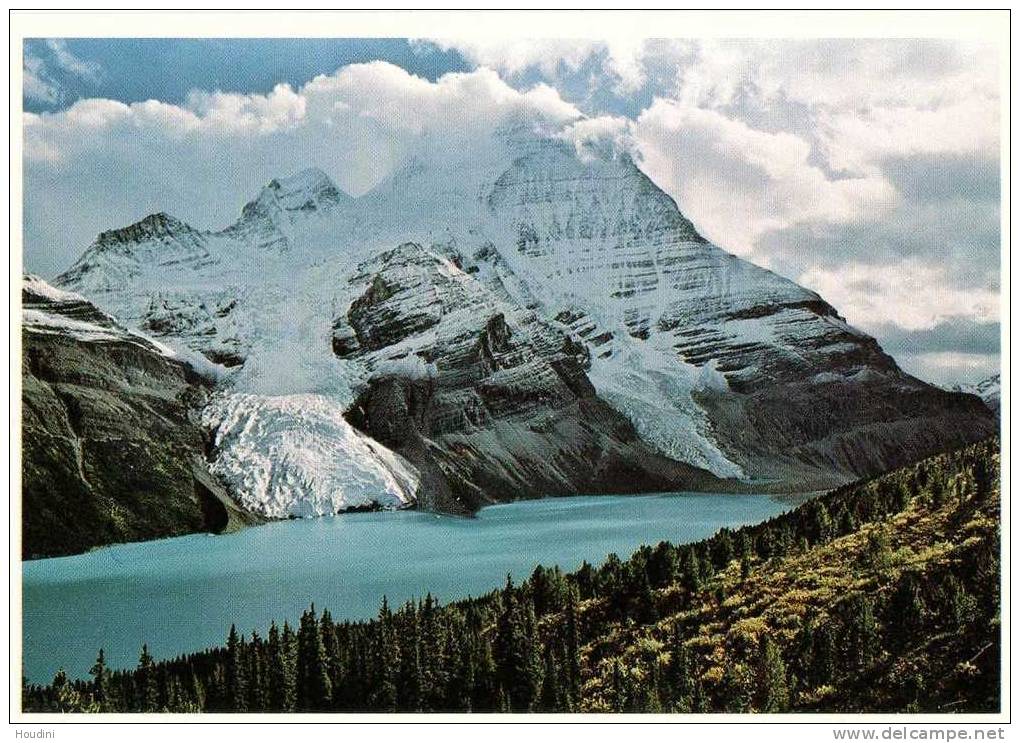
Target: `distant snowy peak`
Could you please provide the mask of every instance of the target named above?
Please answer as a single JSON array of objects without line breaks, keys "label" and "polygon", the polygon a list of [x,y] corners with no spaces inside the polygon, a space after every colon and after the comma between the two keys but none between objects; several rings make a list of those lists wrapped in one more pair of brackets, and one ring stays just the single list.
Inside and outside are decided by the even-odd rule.
[{"label": "distant snowy peak", "polygon": [[141,220],[127,227],[102,232],[95,241],[95,245],[111,248],[115,246],[135,243],[149,239],[172,238],[184,234],[202,234],[182,221],[164,212],[158,212],[147,216]]},{"label": "distant snowy peak", "polygon": [[268,210],[278,209],[284,212],[310,212],[318,210],[326,210],[351,201],[351,197],[342,192],[324,172],[318,169],[311,168],[303,170],[291,176],[282,178],[274,178],[263,188],[256,199],[245,206],[242,212],[243,216]]},{"label": "distant snowy peak", "polygon": [[88,294],[118,289],[142,274],[151,272],[153,268],[186,266],[199,269],[213,261],[209,249],[209,233],[197,230],[184,222],[160,211],[129,226],[100,233],[78,261],[66,272],[55,279],[57,284]]},{"label": "distant snowy peak", "polygon": [[999,412],[1001,401],[1001,375],[997,373],[974,384],[956,385],[952,390],[975,395],[981,398],[990,409],[997,413]]},{"label": "distant snowy peak", "polygon": [[339,190],[330,178],[320,169],[309,168],[288,177],[272,179],[260,192],[257,197],[243,207],[240,219],[224,231],[224,235],[252,245],[261,250],[269,249],[282,252],[291,249],[294,226],[304,218],[313,216],[326,217],[336,208],[351,204],[351,197]]}]

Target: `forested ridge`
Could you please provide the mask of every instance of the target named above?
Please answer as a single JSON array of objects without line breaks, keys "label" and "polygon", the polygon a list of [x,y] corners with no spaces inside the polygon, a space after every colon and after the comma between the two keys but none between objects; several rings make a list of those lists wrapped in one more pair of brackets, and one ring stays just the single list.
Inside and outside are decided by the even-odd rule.
[{"label": "forested ridge", "polygon": [[521,586],[511,583],[484,596],[442,606],[431,597],[392,608],[384,598],[376,620],[339,621],[313,605],[293,627],[289,622],[246,636],[231,627],[225,646],[159,662],[144,647],[135,670],[110,670],[101,651],[87,681],[72,681],[61,671],[50,685],[23,687],[25,711],[170,712],[395,712],[573,712],[998,711],[1000,676],[1000,441],[995,438],[820,496],[787,513],[755,526],[722,531],[696,544],[644,546],[626,561],[613,554],[598,568],[586,563],[571,575],[540,566]]}]

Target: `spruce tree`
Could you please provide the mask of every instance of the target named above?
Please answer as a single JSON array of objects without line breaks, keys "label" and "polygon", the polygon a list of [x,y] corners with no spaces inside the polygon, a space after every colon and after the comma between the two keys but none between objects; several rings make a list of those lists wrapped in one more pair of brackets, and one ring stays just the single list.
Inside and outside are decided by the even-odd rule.
[{"label": "spruce tree", "polygon": [[282,711],[291,712],[296,709],[297,663],[297,637],[286,620],[283,625],[280,643],[282,674],[282,685],[280,691],[280,698],[282,702]]},{"label": "spruce tree", "polygon": [[581,681],[580,662],[580,646],[578,634],[577,599],[577,592],[569,588],[565,613],[565,627],[566,663],[568,683],[568,692],[571,699],[576,701],[579,697]]},{"label": "spruce tree", "polygon": [[684,644],[684,638],[680,624],[675,624],[669,638],[668,647],[670,656],[667,668],[667,676],[666,681],[677,704],[689,711],[693,706],[695,672],[690,654]]},{"label": "spruce tree", "polygon": [[110,708],[109,691],[110,673],[106,665],[104,651],[101,647],[95,663],[90,670],[90,674],[93,678],[94,699],[101,711],[112,711]]},{"label": "spruce tree", "polygon": [[252,712],[265,711],[267,702],[267,684],[265,664],[261,638],[253,631],[251,640],[248,646],[246,674],[247,684],[247,709]]},{"label": "spruce tree", "polygon": [[537,654],[533,634],[528,631],[534,626],[534,613],[530,604],[524,608],[519,605],[511,576],[508,575],[506,586],[501,597],[501,610],[497,623],[493,650],[499,684],[505,692],[511,711],[529,711],[538,693],[541,677],[541,661]]},{"label": "spruce tree", "polygon": [[552,712],[561,711],[562,698],[559,683],[559,670],[554,656],[552,644],[546,646],[544,662],[542,685],[539,703],[539,710],[546,712]]},{"label": "spruce tree", "polygon": [[422,634],[417,607],[412,602],[407,605],[405,612],[408,625],[402,638],[405,644],[404,651],[400,654],[397,686],[398,708],[405,711],[420,712],[423,707],[423,696],[426,692],[421,660],[422,652]]},{"label": "spruce tree", "polygon": [[399,661],[399,653],[392,621],[392,616],[386,597],[384,596],[375,629],[375,642],[373,650],[373,678],[374,688],[371,697],[372,706],[376,711],[387,712],[397,711],[397,693],[396,678]]},{"label": "spruce tree", "polygon": [[625,711],[629,702],[628,695],[628,686],[624,678],[625,672],[622,663],[618,657],[612,661],[611,672],[610,692],[608,702],[611,710],[619,712]]},{"label": "spruce tree", "polygon": [[231,624],[227,645],[226,672],[226,691],[227,697],[226,702],[230,711],[243,712],[247,710],[247,694],[246,671],[242,654],[242,642],[235,626]]},{"label": "spruce tree", "polygon": [[159,703],[158,686],[154,661],[148,650],[147,645],[143,644],[135,677],[138,711],[147,712],[153,712],[158,711]]},{"label": "spruce tree", "polygon": [[303,613],[299,627],[298,638],[297,706],[300,710],[323,711],[329,709],[332,693],[323,641],[320,627],[313,604],[309,610]]}]

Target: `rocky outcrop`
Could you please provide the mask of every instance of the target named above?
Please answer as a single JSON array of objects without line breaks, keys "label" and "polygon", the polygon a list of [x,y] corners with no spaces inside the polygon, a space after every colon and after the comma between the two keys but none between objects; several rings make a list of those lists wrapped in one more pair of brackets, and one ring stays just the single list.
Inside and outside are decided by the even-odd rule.
[{"label": "rocky outcrop", "polygon": [[77,553],[109,543],[149,539],[200,531],[227,531],[253,521],[230,497],[205,466],[206,439],[194,413],[202,406],[210,382],[166,349],[124,328],[79,296],[56,290],[32,276],[23,283],[22,438],[22,555],[27,558]]},{"label": "rocky outcrop", "polygon": [[361,265],[351,283],[365,288],[345,314],[335,319],[333,347],[340,357],[360,359],[371,370],[370,379],[347,415],[352,424],[413,463],[423,475],[419,503],[428,509],[470,512],[487,503],[544,495],[629,492],[734,487],[701,469],[665,458],[642,441],[627,418],[599,399],[585,371],[589,358],[584,346],[529,311],[504,302],[450,261],[408,242]]}]

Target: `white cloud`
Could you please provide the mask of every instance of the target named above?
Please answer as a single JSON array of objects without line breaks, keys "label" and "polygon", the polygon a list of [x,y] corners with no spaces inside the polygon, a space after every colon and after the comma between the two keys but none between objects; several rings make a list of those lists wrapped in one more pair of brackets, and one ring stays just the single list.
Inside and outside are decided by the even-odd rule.
[{"label": "white cloud", "polygon": [[60,39],[49,39],[43,45],[35,47],[31,51],[26,44],[24,51],[23,66],[23,93],[29,100],[46,104],[59,103],[67,98],[68,92],[58,79],[61,74],[89,82],[96,82],[101,78],[102,68],[94,62],[80,58],[71,52],[64,41]]},{"label": "white cloud", "polygon": [[97,63],[78,57],[69,50],[64,39],[48,39],[46,45],[52,54],[55,64],[70,74],[86,80],[95,81],[99,79],[101,72],[101,68]]},{"label": "white cloud", "polygon": [[981,153],[997,155],[999,132],[999,75],[995,49],[978,44],[924,39],[920,40],[735,40],[699,42],[691,59],[678,71],[675,97],[687,105],[716,110],[790,111],[790,116],[802,119],[804,129],[814,133],[832,168],[866,170],[886,157],[918,154]]},{"label": "white cloud", "polygon": [[834,269],[814,268],[803,273],[798,279],[800,283],[818,292],[837,308],[850,322],[866,329],[888,324],[911,330],[928,330],[945,321],[962,317],[981,322],[996,322],[999,318],[1000,293],[989,289],[960,288],[955,284],[954,277],[944,266],[912,258],[906,260],[881,264],[866,264],[853,261]]},{"label": "white cloud", "polygon": [[919,108],[903,105],[872,107],[866,110],[833,112],[819,117],[820,135],[830,164],[835,168],[861,170],[887,158],[926,155],[984,155],[993,157],[999,152],[999,107],[997,99],[980,97],[948,103],[935,108]]},{"label": "white cloud", "polygon": [[583,118],[567,126],[557,135],[574,145],[578,154],[582,159],[598,157],[614,156],[623,152],[633,153],[637,147],[633,137],[633,122],[625,117],[613,116]]},{"label": "white cloud", "polygon": [[44,59],[27,53],[24,58],[23,69],[23,91],[26,97],[37,102],[48,103],[57,103],[61,98],[61,90],[57,84],[48,78]]},{"label": "white cloud", "polygon": [[532,69],[538,70],[548,78],[555,79],[563,67],[569,72],[576,72],[592,58],[602,58],[605,71],[614,78],[616,91],[625,93],[640,88],[646,80],[644,61],[645,40],[628,37],[610,39],[431,39],[427,41],[444,50],[455,50],[472,63],[497,70],[505,76],[514,77]]},{"label": "white cloud", "polygon": [[811,162],[812,145],[803,139],[787,132],[765,132],[716,111],[659,98],[639,116],[633,133],[645,169],[650,177],[677,199],[682,209],[708,236],[736,253],[751,254],[760,235],[809,222],[840,223],[866,219],[877,219],[894,207],[898,196],[889,182],[878,173],[851,177],[832,177]]}]

